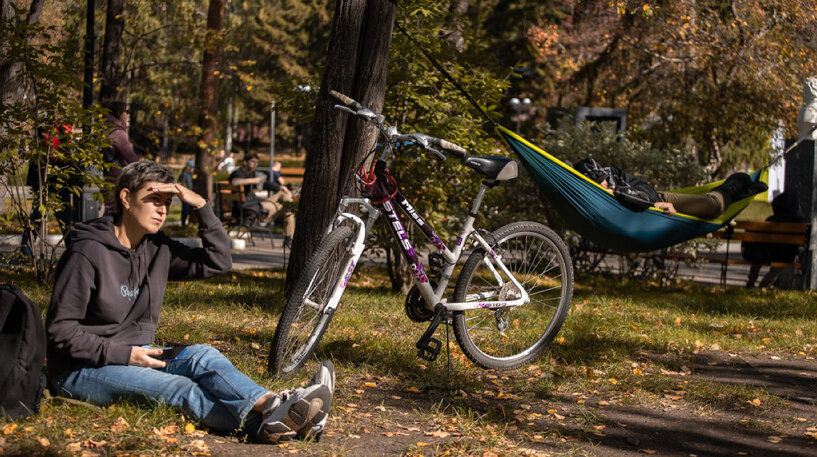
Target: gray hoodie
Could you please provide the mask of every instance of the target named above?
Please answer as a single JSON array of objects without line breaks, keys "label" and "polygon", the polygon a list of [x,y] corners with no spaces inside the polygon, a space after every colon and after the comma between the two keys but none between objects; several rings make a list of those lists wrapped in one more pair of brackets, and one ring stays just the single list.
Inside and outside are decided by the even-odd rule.
[{"label": "gray hoodie", "polygon": [[226,232],[208,204],[197,211],[203,248],[191,248],[171,239],[162,232],[146,236],[136,249],[125,248],[115,236],[112,216],[108,216],[83,224],[77,224],[68,236],[67,247],[58,264],[53,292],[46,319],[48,342],[48,371],[51,378],[81,366],[127,365],[129,360],[132,345],[144,345],[153,343],[167,281],[176,281],[208,278],[231,270],[230,243]]}]

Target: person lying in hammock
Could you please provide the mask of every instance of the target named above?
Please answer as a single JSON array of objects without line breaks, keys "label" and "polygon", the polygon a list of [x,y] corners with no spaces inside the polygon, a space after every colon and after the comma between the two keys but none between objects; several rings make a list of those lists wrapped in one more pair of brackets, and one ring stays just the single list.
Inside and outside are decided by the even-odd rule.
[{"label": "person lying in hammock", "polygon": [[717,218],[734,202],[767,190],[767,185],[761,181],[754,182],[747,173],[736,173],[730,176],[719,186],[704,194],[687,194],[668,192],[658,192],[646,182],[616,167],[603,167],[590,157],[575,163],[574,168],[612,193],[621,204],[635,211],[643,211],[651,207],[659,209],[672,216],[677,212],[709,220]]}]

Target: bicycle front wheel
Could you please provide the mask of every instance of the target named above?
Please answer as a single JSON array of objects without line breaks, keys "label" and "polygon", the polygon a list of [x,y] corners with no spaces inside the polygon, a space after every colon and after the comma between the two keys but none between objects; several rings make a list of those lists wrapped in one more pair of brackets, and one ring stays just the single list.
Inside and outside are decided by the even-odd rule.
[{"label": "bicycle front wheel", "polygon": [[333,317],[334,310],[327,310],[326,306],[337,289],[346,286],[340,284],[340,280],[347,272],[347,264],[352,255],[352,228],[345,226],[340,226],[324,237],[293,288],[289,299],[279,320],[271,346],[269,358],[269,371],[285,379],[291,377],[302,368],[314,351]]},{"label": "bicycle front wheel", "polygon": [[[500,369],[513,369],[538,357],[558,333],[567,314],[572,296],[573,272],[567,248],[559,236],[546,226],[533,222],[516,222],[498,229],[488,241],[500,255],[504,264],[529,295],[531,302],[520,306],[491,309],[477,309],[455,312],[453,316],[453,326],[458,343],[469,359],[483,368]],[[455,286],[454,302],[499,301],[515,299],[519,294],[499,268],[491,269],[487,266],[486,251],[480,247],[472,253],[465,263]]]}]

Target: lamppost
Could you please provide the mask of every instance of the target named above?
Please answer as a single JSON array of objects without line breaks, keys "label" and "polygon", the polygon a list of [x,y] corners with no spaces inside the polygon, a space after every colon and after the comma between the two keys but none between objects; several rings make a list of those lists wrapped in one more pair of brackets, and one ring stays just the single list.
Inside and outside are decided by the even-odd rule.
[{"label": "lamppost", "polygon": [[276,115],[275,106],[276,102],[272,100],[271,105],[271,114],[270,137],[270,167],[274,166],[275,141],[274,137],[275,133],[274,134],[275,128],[275,119]]},{"label": "lamppost", "polygon": [[531,101],[530,99],[526,97],[521,100],[516,97],[511,98],[509,103],[511,107],[516,113],[516,132],[519,133],[520,129],[521,119],[522,112],[526,112],[530,109]]}]

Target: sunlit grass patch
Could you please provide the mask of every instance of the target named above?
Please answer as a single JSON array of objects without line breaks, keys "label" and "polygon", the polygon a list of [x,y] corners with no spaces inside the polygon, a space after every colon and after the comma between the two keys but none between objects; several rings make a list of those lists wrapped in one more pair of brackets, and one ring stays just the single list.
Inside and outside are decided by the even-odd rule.
[{"label": "sunlit grass patch", "polygon": [[[356,443],[363,430],[406,442],[400,450],[407,455],[504,453],[511,456],[531,447],[558,455],[584,455],[589,451],[578,443],[605,434],[604,408],[679,409],[709,417],[725,411],[745,419],[744,426],[765,430],[780,422],[768,419],[786,408],[786,400],[757,385],[724,382],[704,375],[695,365],[704,354],[749,354],[806,360],[815,357],[817,301],[814,292],[753,290],[713,287],[684,283],[666,288],[602,276],[578,278],[569,315],[552,345],[533,363],[511,371],[482,370],[471,363],[458,347],[452,332],[447,343],[451,353],[450,371],[445,350],[434,363],[418,359],[415,343],[428,324],[411,322],[405,315],[403,295],[391,291],[386,272],[370,267],[356,272],[328,330],[311,361],[294,380],[283,382],[266,373],[269,346],[285,301],[283,271],[238,271],[212,280],[169,284],[157,334],[157,345],[206,343],[218,348],[255,381],[274,390],[305,383],[320,359],[333,359],[338,372],[337,406],[331,416],[328,436],[320,444],[293,442],[275,451],[325,455],[361,455]],[[8,420],[2,420],[4,450],[15,449],[24,454],[45,455],[79,442],[82,450],[143,454],[192,453],[186,446],[199,437],[183,433],[189,423],[199,434],[201,427],[171,408],[148,408],[131,402],[100,410],[55,400],[46,402],[42,413],[20,422],[13,431]],[[20,285],[45,311],[51,290],[36,283],[30,270],[2,270],[5,280]],[[446,344],[444,325],[435,336]]]}]

